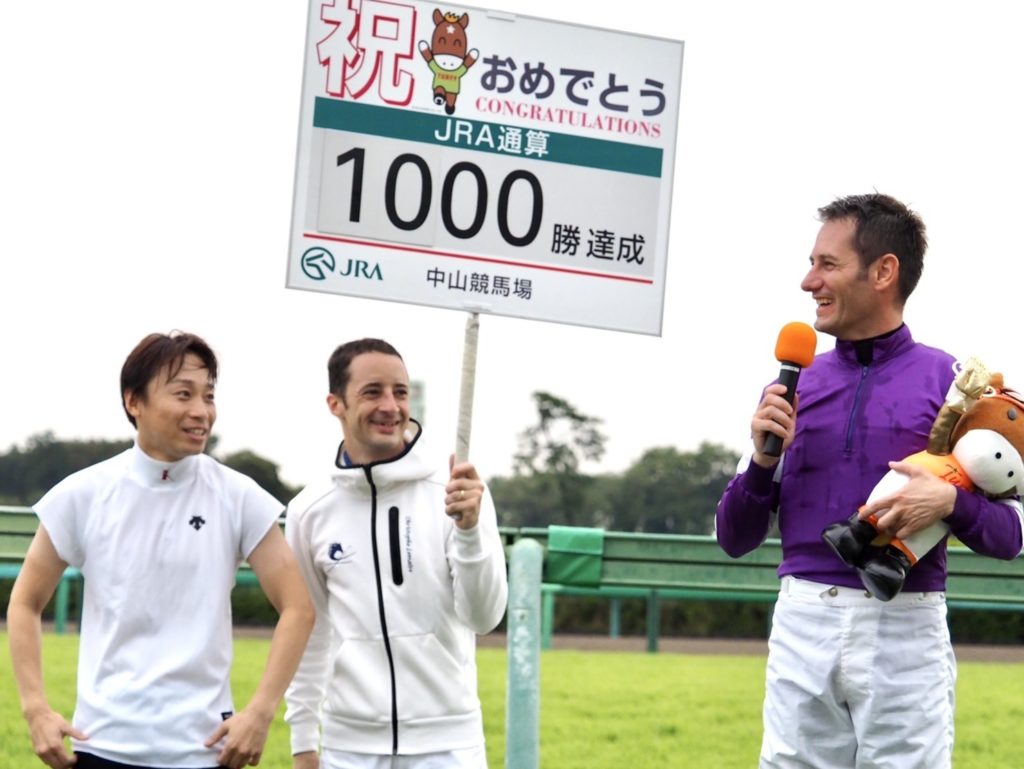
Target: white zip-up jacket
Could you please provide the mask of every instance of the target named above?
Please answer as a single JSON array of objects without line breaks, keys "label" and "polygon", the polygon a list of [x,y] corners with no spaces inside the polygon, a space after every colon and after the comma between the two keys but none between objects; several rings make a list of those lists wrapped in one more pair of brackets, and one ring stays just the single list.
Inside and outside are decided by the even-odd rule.
[{"label": "white zip-up jacket", "polygon": [[435,753],[484,744],[475,659],[475,636],[493,630],[503,617],[507,601],[506,565],[493,502],[485,488],[478,525],[468,531],[459,530],[445,512],[445,488],[449,479],[447,463],[428,465],[421,453],[419,429],[415,436],[407,435],[406,451],[392,461],[342,467],[339,460],[326,480],[306,487],[287,507],[286,536],[301,566],[317,610],[317,622],[301,663],[285,698],[293,753],[317,750],[321,743],[331,749],[381,755]]}]

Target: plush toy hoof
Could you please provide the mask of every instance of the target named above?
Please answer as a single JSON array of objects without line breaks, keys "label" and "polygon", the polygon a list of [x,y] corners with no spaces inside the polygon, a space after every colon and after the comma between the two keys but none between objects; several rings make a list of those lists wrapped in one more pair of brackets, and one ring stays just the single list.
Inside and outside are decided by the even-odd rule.
[{"label": "plush toy hoof", "polygon": [[436,94],[433,100],[435,105],[440,106],[445,105],[446,101],[445,97],[440,94]]},{"label": "plush toy hoof", "polygon": [[901,591],[907,574],[911,566],[905,554],[893,548],[888,548],[878,555],[864,562],[858,569],[858,573],[866,589],[876,598],[882,601],[889,601]]},{"label": "plush toy hoof", "polygon": [[855,513],[848,521],[834,523],[824,529],[822,533],[822,538],[846,564],[852,567],[859,566],[865,549],[877,535],[875,528],[868,522],[859,519]]},{"label": "plush toy hoof", "polygon": [[454,113],[455,109],[454,105],[446,105],[445,108],[445,114],[450,115]]}]

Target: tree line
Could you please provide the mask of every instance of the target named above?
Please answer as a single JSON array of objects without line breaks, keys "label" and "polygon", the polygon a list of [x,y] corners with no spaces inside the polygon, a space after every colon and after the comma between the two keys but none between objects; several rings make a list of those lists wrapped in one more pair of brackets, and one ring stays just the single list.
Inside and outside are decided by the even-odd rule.
[{"label": "tree line", "polygon": [[[713,532],[715,504],[735,470],[739,455],[724,446],[706,442],[689,453],[670,447],[650,448],[622,473],[588,474],[581,469],[586,462],[602,459],[607,442],[600,420],[582,413],[564,399],[543,391],[533,394],[537,421],[521,432],[511,475],[488,480],[502,527],[544,527],[555,524],[598,527],[618,531],[707,535]],[[0,504],[31,506],[51,487],[71,473],[123,451],[131,445],[131,440],[57,440],[51,432],[43,432],[0,455]],[[770,607],[764,604],[672,600],[661,609],[663,635],[718,637],[764,637],[768,631]],[[1018,643],[1024,640],[1024,615],[951,609],[949,626],[958,642]],[[555,632],[608,633],[608,603],[604,599],[563,597],[556,603]],[[281,481],[276,463],[251,451],[245,450],[217,457],[223,463],[253,478],[284,505],[300,490]],[[273,620],[273,610],[258,588],[237,587],[232,598],[236,622],[262,625]],[[645,634],[644,602],[638,599],[623,602],[620,627],[625,635]],[[10,583],[0,586],[0,606],[5,605]],[[208,452],[216,452],[216,438],[208,444]]]},{"label": "tree line", "polygon": [[[722,446],[703,442],[695,452],[682,452],[672,447],[650,448],[624,472],[589,475],[580,470],[586,461],[599,461],[604,455],[607,439],[596,418],[580,413],[571,403],[550,393],[533,393],[537,413],[536,422],[521,433],[511,476],[490,478],[489,483],[502,527],[542,527],[554,524],[601,527],[610,530],[661,533],[708,534],[712,532],[715,503],[734,472],[738,455]],[[0,454],[0,504],[30,506],[67,475],[129,449],[132,440],[58,440],[50,430],[30,437],[25,443]],[[206,450],[226,465],[249,476],[284,505],[300,490],[281,480],[278,464],[248,449],[218,456],[216,436],[212,437]]]},{"label": "tree line", "polygon": [[[29,438],[23,447],[14,446],[0,455],[0,504],[16,506],[30,506],[36,502],[51,488],[68,475],[116,455],[131,447],[133,440],[58,440],[52,431],[45,431]],[[249,476],[284,505],[301,489],[290,486],[280,479],[277,464],[249,450],[240,450],[217,458],[224,464]],[[207,445],[207,452],[215,454],[218,439],[213,435]]]},{"label": "tree line", "polygon": [[514,527],[540,527],[556,524],[595,527],[619,531],[705,535],[713,532],[715,504],[736,470],[739,454],[723,446],[703,441],[696,451],[684,452],[672,447],[649,448],[625,472],[588,475],[580,470],[586,461],[599,461],[604,455],[608,438],[601,430],[599,419],[582,413],[564,399],[541,390],[532,394],[537,414],[536,423],[521,432],[511,476],[492,478],[489,483],[502,526]]},{"label": "tree line", "polygon": [[[581,469],[587,461],[599,461],[604,454],[607,438],[596,418],[580,413],[571,403],[547,392],[533,393],[537,421],[521,433],[511,476],[489,479],[501,527],[544,527],[554,524],[603,527],[612,530],[663,533],[709,534],[712,530],[715,502],[735,469],[737,456],[723,447],[705,443],[695,452],[682,452],[670,447],[651,448],[623,473],[587,474]],[[132,440],[58,440],[52,432],[43,432],[0,455],[0,504],[30,506],[65,476],[130,448]],[[719,632],[724,625],[735,633],[759,634],[767,624],[762,610],[743,623],[725,607],[707,609],[692,607],[667,607],[663,615],[666,632],[685,632],[688,627],[700,634]],[[252,478],[285,505],[299,490],[281,481],[276,463],[248,450],[217,457],[215,435],[206,449],[224,463]],[[607,602],[581,599],[559,601],[556,622],[560,632],[607,632]],[[262,624],[273,621],[273,610],[258,588],[238,586],[232,597],[236,622]],[[623,606],[623,631],[644,634],[642,601]],[[0,585],[0,602],[5,603],[8,585]]]}]

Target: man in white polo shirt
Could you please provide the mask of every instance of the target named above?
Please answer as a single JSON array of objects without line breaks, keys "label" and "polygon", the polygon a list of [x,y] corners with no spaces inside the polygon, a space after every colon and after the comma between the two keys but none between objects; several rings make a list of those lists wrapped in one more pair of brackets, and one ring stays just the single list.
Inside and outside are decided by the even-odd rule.
[{"label": "man in white polo shirt", "polygon": [[[10,647],[22,706],[36,754],[53,769],[191,768],[238,767],[258,764],[277,705],[300,660],[315,617],[302,576],[277,524],[282,506],[251,480],[203,454],[216,416],[214,397],[218,361],[210,347],[196,335],[179,333],[147,335],[127,357],[120,376],[124,410],[138,433],[133,448],[69,476],[46,494],[34,508],[41,521],[12,593],[8,613]],[[85,580],[76,710],[71,724],[49,706],[42,683],[41,614],[68,564],[80,568]],[[232,651],[230,594],[239,564],[247,559],[279,616],[264,673],[247,707],[235,713],[229,683]],[[65,749],[65,738],[71,736],[74,756]]]}]

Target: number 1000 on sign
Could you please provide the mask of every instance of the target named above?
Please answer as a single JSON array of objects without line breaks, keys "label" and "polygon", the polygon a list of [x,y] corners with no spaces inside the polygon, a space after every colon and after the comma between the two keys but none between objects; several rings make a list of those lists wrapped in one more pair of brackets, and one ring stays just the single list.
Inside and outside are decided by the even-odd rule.
[{"label": "number 1000 on sign", "polygon": [[332,132],[325,137],[321,176],[318,221],[319,231],[400,243],[497,253],[523,250],[535,243],[541,230],[544,211],[544,197],[541,182],[535,174],[507,158],[341,132]]}]

